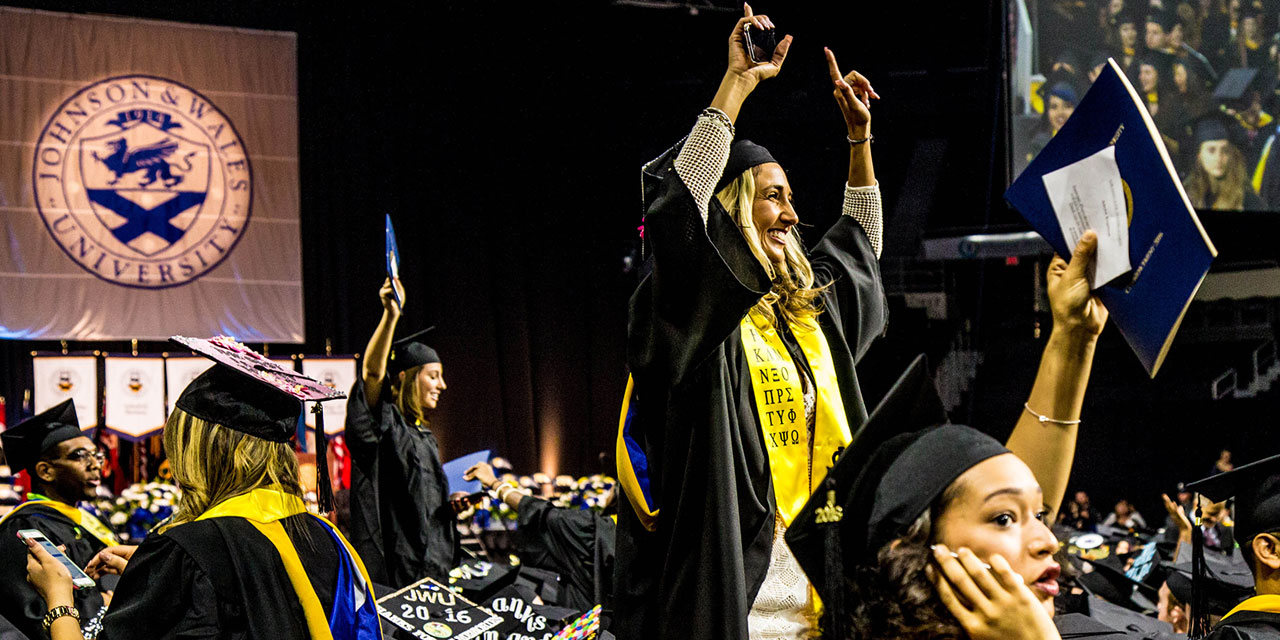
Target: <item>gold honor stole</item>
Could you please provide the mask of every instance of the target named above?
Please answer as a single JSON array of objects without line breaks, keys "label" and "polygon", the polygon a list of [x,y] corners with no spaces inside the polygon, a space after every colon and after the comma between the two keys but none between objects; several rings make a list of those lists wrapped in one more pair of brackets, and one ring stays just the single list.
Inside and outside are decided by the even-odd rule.
[{"label": "gold honor stole", "polygon": [[115,534],[95,516],[80,509],[39,495],[29,493],[27,501],[20,504],[2,518],[0,518],[0,524],[24,508],[34,505],[45,507],[53,510],[66,517],[78,526],[82,528],[107,546],[113,546],[121,544]]},{"label": "gold honor stole", "polygon": [[753,308],[740,323],[741,337],[750,372],[756,406],[769,458],[776,503],[784,525],[789,526],[823,478],[837,451],[850,443],[851,437],[829,347],[815,319],[810,327],[788,324],[809,364],[816,395],[814,440],[810,443],[804,408],[803,392],[799,373],[779,335],[768,319]]},{"label": "gold honor stole", "polygon": [[1253,596],[1238,605],[1222,618],[1224,622],[1233,615],[1239,612],[1248,611],[1280,614],[1280,595],[1270,594]]},{"label": "gold honor stole", "polygon": [[[296,549],[279,521],[290,516],[307,512],[305,505],[300,498],[275,489],[259,488],[245,494],[231,498],[216,505],[195,519],[202,520],[220,517],[239,517],[247,520],[275,546],[285,567],[286,572],[302,606],[310,635],[313,640],[332,640],[333,634],[321,603],[306,573]],[[368,597],[372,598],[372,582],[359,556],[340,532],[324,518],[316,516],[316,520],[331,530],[342,543],[355,563],[369,590]]]}]

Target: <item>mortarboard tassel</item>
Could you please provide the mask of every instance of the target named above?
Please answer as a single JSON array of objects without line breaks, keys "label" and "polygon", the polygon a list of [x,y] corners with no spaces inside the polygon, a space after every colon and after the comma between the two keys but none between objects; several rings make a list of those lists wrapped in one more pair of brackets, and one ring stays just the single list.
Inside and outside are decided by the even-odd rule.
[{"label": "mortarboard tassel", "polygon": [[829,585],[835,584],[824,603],[826,621],[823,634],[833,638],[846,638],[844,605],[843,598],[844,588],[842,583],[844,579],[844,571],[840,537],[840,522],[842,518],[835,510],[839,508],[835,506],[836,484],[835,479],[829,474],[824,482],[829,498],[831,513],[825,517],[824,534],[825,574]]},{"label": "mortarboard tassel", "polygon": [[317,500],[321,514],[327,514],[334,510],[334,502],[327,457],[327,439],[323,419],[323,407],[317,400],[312,407],[312,412],[315,416],[317,483]]}]

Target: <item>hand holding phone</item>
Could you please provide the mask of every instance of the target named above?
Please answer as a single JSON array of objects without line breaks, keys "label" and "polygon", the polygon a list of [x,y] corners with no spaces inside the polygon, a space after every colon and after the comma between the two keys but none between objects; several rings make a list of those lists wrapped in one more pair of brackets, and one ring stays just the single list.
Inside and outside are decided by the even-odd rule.
[{"label": "hand holding phone", "polygon": [[46,553],[65,567],[70,576],[72,585],[77,589],[91,588],[97,584],[88,576],[39,530],[33,529],[22,529],[17,532],[18,537],[26,543],[34,543]]},{"label": "hand holding phone", "polygon": [[744,26],[744,45],[751,62],[758,64],[772,61],[774,53],[778,43],[776,28],[767,28],[763,29],[755,28],[749,23]]}]

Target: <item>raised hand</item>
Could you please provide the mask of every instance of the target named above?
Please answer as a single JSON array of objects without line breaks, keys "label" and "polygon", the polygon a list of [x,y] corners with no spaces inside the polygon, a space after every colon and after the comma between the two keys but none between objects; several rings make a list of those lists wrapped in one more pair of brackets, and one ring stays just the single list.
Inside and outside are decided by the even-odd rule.
[{"label": "raised hand", "polygon": [[953,558],[945,545],[937,545],[934,551],[935,566],[929,566],[929,572],[942,602],[966,631],[970,640],[1049,640],[1061,638],[1049,614],[1017,573],[1013,571],[1006,559],[997,554],[990,558],[990,570],[969,549],[961,548],[958,553],[959,558]]},{"label": "raised hand", "polygon": [[765,15],[754,15],[749,5],[744,4],[744,17],[737,21],[729,39],[728,66],[715,96],[710,106],[724,112],[732,121],[736,121],[741,105],[759,83],[778,74],[792,42],[792,37],[788,35],[778,42],[770,61],[754,63],[746,51],[745,30],[748,25],[755,29],[775,28],[773,22]]},{"label": "raised hand", "polygon": [[1095,336],[1101,333],[1109,316],[1107,309],[1092,293],[1089,276],[1096,255],[1098,240],[1096,232],[1090,230],[1085,232],[1075,248],[1070,263],[1056,255],[1051,261],[1048,272],[1048,294],[1055,327]]},{"label": "raised hand", "polygon": [[744,4],[744,17],[738,20],[729,38],[729,56],[727,74],[733,74],[748,80],[754,85],[761,81],[778,75],[793,38],[789,35],[779,41],[770,60],[758,63],[752,61],[746,50],[745,32],[748,25],[757,30],[774,29],[776,25],[765,15],[754,15],[749,4]]},{"label": "raised hand", "polygon": [[852,70],[845,74],[841,74],[833,52],[828,48],[824,48],[830,78],[833,84],[833,94],[846,122],[849,136],[865,137],[867,128],[870,123],[870,99],[881,99],[866,78],[857,71]]},{"label": "raised hand", "polygon": [[[403,286],[398,277],[394,281],[388,277],[380,289],[379,294],[380,299],[383,309],[396,315],[402,310],[403,304],[406,300]],[[400,303],[396,303],[396,295],[398,292]]]}]

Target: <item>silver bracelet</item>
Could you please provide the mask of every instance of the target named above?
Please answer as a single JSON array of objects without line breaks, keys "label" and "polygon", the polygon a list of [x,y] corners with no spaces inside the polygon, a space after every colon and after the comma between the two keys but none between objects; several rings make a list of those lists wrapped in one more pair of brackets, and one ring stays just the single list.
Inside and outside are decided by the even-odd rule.
[{"label": "silver bracelet", "polygon": [[867,137],[860,139],[854,139],[850,136],[846,135],[849,144],[854,146],[865,143],[873,142],[874,138],[873,134],[868,134]]},{"label": "silver bracelet", "polygon": [[734,124],[726,113],[719,109],[714,107],[708,107],[699,114],[699,118],[714,118],[718,120],[728,129],[731,136],[736,136]]},{"label": "silver bracelet", "polygon": [[1041,424],[1049,423],[1067,426],[1080,424],[1082,420],[1061,420],[1052,418],[1038,413],[1030,408],[1028,403],[1024,403],[1024,409],[1029,413],[1038,419]]}]

